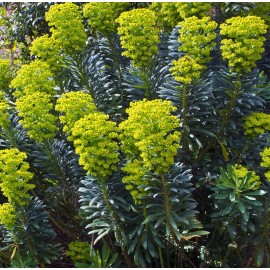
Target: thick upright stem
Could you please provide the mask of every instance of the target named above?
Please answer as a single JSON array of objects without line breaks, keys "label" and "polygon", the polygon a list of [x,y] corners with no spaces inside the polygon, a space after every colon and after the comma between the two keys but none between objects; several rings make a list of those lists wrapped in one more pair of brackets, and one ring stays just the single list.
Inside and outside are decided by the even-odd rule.
[{"label": "thick upright stem", "polygon": [[147,69],[145,68],[140,71],[140,74],[143,81],[143,88],[145,92],[145,96],[147,100],[149,100],[153,99],[150,88],[150,84],[149,77],[147,73]]},{"label": "thick upright stem", "polygon": [[240,78],[238,77],[236,81],[235,86],[234,88],[228,104],[226,109],[225,114],[222,120],[221,127],[220,129],[217,137],[219,138],[224,132],[224,130],[230,118],[237,101],[238,95],[239,97],[240,87]]},{"label": "thick upright stem", "polygon": [[121,233],[119,225],[119,220],[117,215],[109,200],[107,191],[104,180],[101,180],[100,186],[104,200],[108,209],[109,210],[113,220],[116,234],[116,239],[119,244],[120,244],[121,248],[122,251],[127,262],[129,268],[133,267],[132,266],[131,261],[128,255],[127,249],[125,247],[123,243],[123,239]]},{"label": "thick upright stem", "polygon": [[183,130],[182,134],[183,142],[183,147],[186,152],[188,150],[187,133],[187,127],[188,123],[187,114],[188,108],[187,110],[188,97],[187,99],[188,91],[187,86],[185,85],[182,90],[182,116],[181,114],[182,122],[182,126]]}]

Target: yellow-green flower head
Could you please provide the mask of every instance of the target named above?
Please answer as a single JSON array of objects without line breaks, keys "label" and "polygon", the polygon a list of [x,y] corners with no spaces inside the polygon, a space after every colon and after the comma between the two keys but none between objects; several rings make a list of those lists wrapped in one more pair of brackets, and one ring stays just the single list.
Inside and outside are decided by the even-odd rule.
[{"label": "yellow-green flower head", "polygon": [[263,152],[260,153],[261,157],[262,157],[262,161],[260,165],[263,167],[267,168],[268,170],[265,174],[266,177],[269,182],[270,182],[270,149],[269,147],[265,147],[267,148],[264,148]]},{"label": "yellow-green flower head", "polygon": [[84,263],[89,262],[90,254],[90,247],[89,243],[76,240],[77,241],[70,242],[68,245],[68,250],[66,251],[66,255],[70,257],[74,264],[75,263],[80,262]]},{"label": "yellow-green flower head", "polygon": [[77,121],[86,115],[88,115],[96,111],[96,107],[90,94],[84,93],[80,91],[76,91],[78,92],[71,92],[64,94],[58,99],[56,103],[55,110],[60,112],[62,115],[58,118],[60,118],[60,122],[64,125],[63,131],[67,133],[68,137],[68,139],[72,141],[71,130],[73,127],[76,121]]},{"label": "yellow-green flower head", "polygon": [[53,79],[52,80],[53,75],[50,69],[50,65],[45,62],[37,59],[29,64],[24,64],[18,72],[17,71],[17,76],[11,81],[10,87],[15,88],[14,97],[21,97],[25,95],[29,95],[37,93],[45,93],[53,95],[57,92],[53,89],[56,85]]},{"label": "yellow-green flower head", "polygon": [[15,210],[13,206],[9,203],[5,203],[1,205],[0,206],[0,224],[3,224],[7,229],[11,230],[14,225],[15,225],[16,219]]},{"label": "yellow-green flower head", "polygon": [[244,128],[244,134],[251,137],[255,137],[267,131],[270,131],[270,114],[268,114],[261,112],[255,112],[245,119]]},{"label": "yellow-green flower head", "polygon": [[144,188],[139,188],[140,185],[148,185],[148,181],[144,179],[144,175],[150,171],[146,168],[145,168],[142,160],[134,159],[134,160],[127,162],[127,163],[122,169],[122,171],[126,173],[127,175],[123,177],[122,182],[126,185],[126,189],[130,191],[131,196],[132,196],[135,203],[137,204],[141,204],[141,197],[147,195],[147,191],[144,190]]},{"label": "yellow-green flower head", "polygon": [[43,93],[38,92],[31,95],[27,95],[20,98],[16,100],[16,110],[18,111],[18,115],[23,118],[19,122],[23,125],[24,129],[26,129],[28,134],[30,138],[32,138],[38,142],[41,142],[47,139],[54,137],[57,130],[56,122],[57,118],[51,112],[53,108],[53,103],[51,99],[51,95]]},{"label": "yellow-green flower head", "polygon": [[179,29],[179,33],[180,35],[178,40],[181,45],[178,50],[184,52],[193,58],[198,64],[202,65],[207,64],[210,60],[210,54],[216,44],[214,40],[216,37],[215,29],[217,28],[218,24],[210,19],[210,17],[204,17],[200,19],[194,16],[186,19],[178,24],[180,28]]},{"label": "yellow-green flower head", "polygon": [[166,29],[167,28],[170,30],[178,24],[182,19],[177,9],[177,3],[173,2],[152,2],[152,3],[149,7],[150,9],[155,11],[158,17],[158,23],[161,27]]},{"label": "yellow-green flower head", "polygon": [[250,187],[255,183],[256,183],[252,190],[256,190],[260,187],[261,183],[260,178],[254,171],[250,171],[246,168],[241,165],[237,164],[233,166],[233,169],[235,174],[238,178],[238,185],[239,187],[242,183],[246,175],[250,172],[252,172],[251,178],[249,180],[244,187],[245,189]]},{"label": "yellow-green flower head", "polygon": [[211,5],[210,3],[196,2],[177,2],[179,3],[175,3],[178,12],[180,16],[180,17],[184,19],[189,17],[194,16],[201,18],[205,16],[210,14],[211,10]]},{"label": "yellow-green flower head", "polygon": [[154,11],[150,10],[146,8],[140,8],[136,9],[122,13],[116,21],[120,25],[118,28],[118,34],[120,34],[121,45],[125,50],[123,53],[124,56],[131,58],[134,66],[138,68],[145,68],[149,66],[153,58],[158,52],[159,35],[159,31],[156,26],[157,22],[157,17]]},{"label": "yellow-green flower head", "polygon": [[88,19],[88,23],[90,27],[94,30],[104,34],[106,35],[109,33],[115,33],[117,29],[117,25],[115,21],[123,11],[125,11],[129,9],[131,5],[127,2],[92,2],[84,5],[83,10],[84,17]]},{"label": "yellow-green flower head", "polygon": [[176,80],[184,84],[184,85],[188,85],[193,83],[193,81],[200,78],[201,74],[205,68],[205,66],[203,66],[197,63],[193,58],[188,55],[186,55],[177,60],[173,60],[172,63],[173,68],[170,68],[170,71]]},{"label": "yellow-green flower head", "polygon": [[13,75],[13,73],[11,69],[10,62],[9,60],[5,59],[0,59],[0,91],[2,91],[7,92],[9,89],[9,85],[12,79]]},{"label": "yellow-green flower head", "polygon": [[172,106],[170,101],[166,101],[159,99],[148,101],[145,99],[138,102],[132,102],[126,111],[128,115],[128,119],[121,123],[119,127],[122,132],[120,136],[122,143],[122,150],[126,153],[128,158],[132,158],[134,156],[141,158],[144,166],[150,170],[154,170],[157,174],[162,173],[166,173],[170,167],[174,162],[174,157],[177,153],[179,146],[180,132],[174,130],[179,127],[180,120],[175,116],[170,113],[176,110],[176,108]]},{"label": "yellow-green flower head", "polygon": [[46,35],[41,36],[36,38],[32,43],[30,49],[29,47],[31,55],[35,55],[39,57],[42,60],[49,64],[50,67],[52,71],[58,71],[63,61],[63,59],[61,55],[60,54],[60,45],[54,38],[50,37],[49,38],[47,33]]},{"label": "yellow-green flower head", "polygon": [[20,151],[15,148],[10,149],[0,150],[0,187],[3,193],[3,195],[7,197],[9,202],[13,205],[28,205],[30,197],[31,196],[27,193],[36,186],[28,183],[31,178],[32,180],[33,174],[28,171],[30,165],[25,160],[27,157],[25,153]]},{"label": "yellow-green flower head", "polygon": [[117,163],[119,162],[118,153],[119,148],[118,144],[116,140],[118,137],[118,128],[116,127],[116,123],[108,120],[109,116],[99,112],[95,112],[80,119],[75,123],[72,129],[72,137],[74,140],[74,144],[76,153],[80,156],[79,161],[80,165],[82,165],[89,175],[92,175],[102,180],[106,179],[108,177],[117,170]]},{"label": "yellow-green flower head", "polygon": [[228,61],[228,65],[231,71],[239,72],[250,72],[252,68],[256,66],[256,61],[261,58],[261,53],[265,51],[263,47],[265,39],[264,35],[267,31],[267,26],[263,20],[259,17],[253,16],[241,17],[237,16],[229,19],[224,23],[220,25],[221,31],[220,30],[221,35],[227,37],[221,41],[221,50],[223,58]]},{"label": "yellow-green flower head", "polygon": [[49,29],[52,33],[52,38],[58,42],[65,53],[69,55],[72,55],[78,52],[81,52],[86,43],[87,37],[83,24],[83,20],[82,13],[78,6],[70,2],[67,2],[63,4],[56,4],[51,7],[45,16],[46,20],[51,28]]},{"label": "yellow-green flower head", "polygon": [[136,102],[132,102],[126,111],[128,115],[128,119],[121,123],[119,127],[121,131],[120,138],[122,142],[122,149],[127,158],[127,164],[121,169],[128,174],[122,180],[126,185],[126,189],[130,190],[135,203],[140,203],[140,197],[146,195],[146,192],[142,189],[137,187],[143,184],[148,184],[144,178],[145,173],[151,171],[157,174],[162,174],[166,173],[174,162],[174,158],[179,148],[180,132],[174,130],[179,127],[180,121],[177,117],[171,114],[171,112],[176,110],[176,108],[172,106],[170,101],[166,101],[159,99],[150,101],[144,100]]},{"label": "yellow-green flower head", "polygon": [[8,127],[10,124],[9,115],[8,111],[9,105],[7,101],[4,96],[4,93],[2,92],[0,92],[0,126],[4,128]]}]

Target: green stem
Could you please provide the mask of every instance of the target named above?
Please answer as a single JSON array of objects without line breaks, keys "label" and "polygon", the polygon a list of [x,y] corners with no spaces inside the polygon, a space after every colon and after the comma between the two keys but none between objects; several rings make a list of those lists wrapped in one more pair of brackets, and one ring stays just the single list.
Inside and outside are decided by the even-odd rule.
[{"label": "green stem", "polygon": [[152,97],[150,89],[150,84],[149,77],[147,73],[147,69],[143,69],[140,71],[140,75],[143,81],[143,88],[145,92],[145,96],[147,100],[151,100],[155,97]]},{"label": "green stem", "polygon": [[182,131],[183,144],[183,148],[186,152],[188,150],[187,131],[187,127],[188,123],[187,114],[188,109],[187,107],[188,99],[187,94],[188,96],[188,89],[186,85],[185,84],[182,90],[181,88],[182,92],[182,116],[181,114],[182,121],[182,125],[183,133]]},{"label": "green stem", "polygon": [[44,142],[45,150],[46,154],[47,154],[49,159],[52,160],[52,163],[55,170],[58,174],[59,178],[62,180],[66,189],[71,190],[70,188],[70,184],[66,180],[64,172],[63,172],[61,167],[60,167],[58,162],[53,153],[51,143],[49,141],[45,140]]},{"label": "green stem", "polygon": [[133,267],[132,266],[131,261],[128,255],[127,249],[125,247],[123,243],[123,239],[121,233],[121,231],[119,225],[119,220],[117,215],[109,200],[106,186],[105,185],[105,180],[101,180],[100,182],[100,186],[102,193],[103,197],[107,207],[111,214],[115,229],[116,237],[117,242],[119,243],[122,251],[127,262],[129,268]]},{"label": "green stem", "polygon": [[224,130],[227,124],[229,119],[230,119],[234,106],[236,105],[237,99],[239,95],[241,82],[240,81],[240,77],[238,76],[235,83],[235,87],[234,88],[229,102],[225,112],[225,116],[223,117],[220,130],[218,133],[217,137],[220,138],[220,137],[224,132]]},{"label": "green stem", "polygon": [[164,263],[162,251],[161,247],[159,245],[158,250],[159,254],[160,264],[161,268],[165,268],[164,265]]},{"label": "green stem", "polygon": [[10,143],[13,148],[17,148],[17,143],[16,139],[14,135],[14,130],[10,127],[12,126],[6,126],[4,127],[3,128],[4,132],[10,142]]},{"label": "green stem", "polygon": [[112,52],[112,57],[114,61],[113,62],[114,66],[117,70],[119,74],[120,80],[120,82],[119,83],[123,82],[123,76],[121,68],[121,64],[119,55],[116,54],[116,49],[112,40],[110,36],[108,35],[107,34],[107,39],[109,43],[109,46]]}]

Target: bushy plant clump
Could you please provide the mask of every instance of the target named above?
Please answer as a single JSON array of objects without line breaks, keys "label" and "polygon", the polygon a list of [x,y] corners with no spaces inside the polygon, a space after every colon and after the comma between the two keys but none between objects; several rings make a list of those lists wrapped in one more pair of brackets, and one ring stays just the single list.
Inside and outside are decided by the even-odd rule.
[{"label": "bushy plant clump", "polygon": [[[270,185],[270,122],[269,37],[267,4],[255,3],[108,3],[68,3],[2,3],[0,9],[0,23],[5,32],[3,43],[5,59],[0,59],[0,267],[142,267],[146,268],[225,267],[270,267],[269,203]],[[15,62],[14,51],[19,53]]]}]

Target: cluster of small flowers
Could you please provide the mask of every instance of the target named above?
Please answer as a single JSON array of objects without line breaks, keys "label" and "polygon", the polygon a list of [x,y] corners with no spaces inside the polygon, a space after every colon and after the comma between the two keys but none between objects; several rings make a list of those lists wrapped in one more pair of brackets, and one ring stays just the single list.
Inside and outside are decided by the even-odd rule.
[{"label": "cluster of small flowers", "polygon": [[30,138],[32,138],[38,142],[41,142],[49,138],[53,138],[57,129],[56,122],[58,118],[51,113],[53,108],[53,104],[51,95],[45,93],[37,92],[36,94],[26,95],[16,100],[16,110],[18,111],[18,115],[22,117],[19,121],[27,131]]},{"label": "cluster of small flowers", "polygon": [[74,92],[73,91],[68,93],[64,94],[58,99],[56,103],[55,110],[60,112],[62,114],[59,118],[61,123],[64,125],[63,130],[69,137],[67,138],[71,141],[73,141],[73,139],[71,135],[71,130],[73,127],[76,121],[77,121],[83,117],[96,111],[96,107],[90,94],[84,93],[80,91]]},{"label": "cluster of small flowers", "polygon": [[66,255],[70,257],[73,262],[73,263],[80,262],[85,263],[89,261],[90,253],[90,247],[89,243],[77,240],[72,242],[71,241],[68,245],[68,249],[69,248],[66,252]]},{"label": "cluster of small flowers", "polygon": [[199,79],[201,74],[205,67],[195,62],[196,61],[189,56],[185,55],[177,60],[173,60],[172,63],[173,67],[170,70],[175,79],[176,80],[184,84],[185,85],[191,84],[195,79]]},{"label": "cluster of small flowers", "polygon": [[127,175],[123,177],[122,182],[126,185],[126,189],[129,190],[131,195],[133,199],[136,204],[140,204],[141,203],[141,199],[142,197],[147,195],[147,191],[144,190],[144,188],[140,188],[140,186],[145,185],[145,186],[149,185],[148,180],[144,178],[144,177],[149,170],[142,165],[144,165],[142,160],[140,159],[136,159],[135,157],[135,159],[127,163],[122,169],[122,171],[126,173]]},{"label": "cluster of small flowers", "polygon": [[46,62],[50,67],[51,72],[56,72],[60,70],[61,69],[61,65],[63,62],[63,58],[60,54],[60,45],[59,45],[57,40],[52,37],[49,37],[48,34],[38,37],[31,43],[30,50],[31,55],[35,55],[39,58]]},{"label": "cluster of small flowers", "polygon": [[11,69],[10,62],[8,59],[0,59],[0,90],[6,92],[9,90],[9,85],[12,79],[13,74]]},{"label": "cluster of small flowers", "polygon": [[174,27],[182,20],[178,12],[177,7],[175,2],[153,2],[149,7],[150,9],[155,11],[158,17],[158,24],[162,29],[166,29],[168,28],[170,30]]},{"label": "cluster of small flowers", "polygon": [[120,34],[121,45],[126,51],[123,52],[123,55],[131,58],[134,66],[138,68],[145,68],[149,66],[153,58],[158,52],[159,34],[159,30],[156,26],[157,22],[157,17],[154,11],[150,10],[146,8],[140,8],[129,11],[123,12],[116,21],[120,25],[118,28],[118,34]]},{"label": "cluster of small flowers", "polygon": [[252,16],[241,17],[237,16],[229,19],[224,23],[220,25],[221,31],[220,30],[221,35],[226,36],[221,42],[221,50],[223,58],[228,61],[228,65],[231,71],[239,72],[250,72],[252,68],[256,66],[256,61],[261,58],[261,53],[265,51],[263,47],[265,39],[266,38],[262,36],[267,33],[267,26],[264,22],[260,17]]},{"label": "cluster of small flowers", "polygon": [[52,72],[56,73],[60,70],[63,63],[63,53],[69,55],[73,55],[77,53],[77,52],[81,52],[86,43],[87,37],[83,24],[83,18],[78,6],[72,3],[68,2],[63,4],[56,4],[52,6],[46,14],[46,19],[51,27],[50,30],[53,33],[50,37],[46,34],[35,39],[32,43],[30,47],[30,51],[31,55],[35,55],[47,63],[50,67]]},{"label": "cluster of small flowers", "polygon": [[245,185],[244,188],[248,188],[252,187],[252,190],[258,190],[261,184],[260,178],[255,172],[251,171],[250,171],[246,168],[241,165],[237,164],[233,166],[233,168],[234,172],[238,179],[239,183],[239,185],[241,185],[246,175],[250,172],[252,172],[251,178],[249,180]]},{"label": "cluster of small flowers", "polygon": [[255,112],[245,119],[244,128],[244,134],[251,137],[255,137],[267,131],[270,131],[270,114],[268,114],[261,112]]},{"label": "cluster of small flowers", "polygon": [[260,155],[261,155],[262,159],[262,161],[260,165],[263,167],[267,168],[268,170],[265,174],[266,177],[269,182],[270,182],[270,148],[268,147],[266,147]]},{"label": "cluster of small flowers", "polygon": [[192,16],[197,16],[195,17],[201,18],[205,16],[210,14],[211,10],[211,3],[193,2],[177,2],[179,3],[175,3],[178,12],[181,18],[185,19]]},{"label": "cluster of small flowers", "polygon": [[37,59],[29,64],[23,65],[17,73],[16,77],[12,81],[10,85],[11,88],[15,88],[17,90],[12,94],[17,98],[21,97],[25,95],[29,95],[34,94],[39,92],[53,95],[57,92],[53,89],[56,85],[54,80],[52,80],[53,75],[50,69],[50,66],[45,62]]},{"label": "cluster of small flowers", "polygon": [[12,204],[8,203],[4,203],[0,205],[0,224],[3,224],[7,229],[11,230],[14,225],[15,225],[16,219],[15,209]]},{"label": "cluster of small flowers", "polygon": [[8,111],[9,105],[4,96],[4,93],[2,92],[0,92],[0,126],[4,128],[8,127],[10,124],[9,115]]},{"label": "cluster of small flowers", "polygon": [[88,19],[88,23],[89,25],[93,30],[101,33],[107,35],[110,33],[115,33],[117,30],[117,25],[115,21],[119,16],[122,12],[128,10],[131,6],[129,2],[92,2],[84,5],[83,9],[83,13],[84,17]]},{"label": "cluster of small flowers", "polygon": [[177,60],[172,61],[173,66],[170,70],[177,81],[181,82],[185,85],[191,84],[194,80],[199,78],[206,65],[210,60],[210,54],[215,45],[213,41],[216,37],[216,33],[214,31],[217,27],[217,22],[211,21],[210,17],[204,17],[200,19],[194,16],[186,19],[178,24],[180,27],[179,31],[180,37],[178,39],[181,45],[179,48],[180,51],[185,52],[185,56]]},{"label": "cluster of small flowers", "polygon": [[161,28],[170,30],[183,20],[189,17],[194,16],[201,18],[210,14],[211,8],[211,4],[207,3],[200,3],[192,2],[188,3],[176,2],[164,2],[166,3],[158,2],[153,2],[150,6],[149,8],[155,11],[158,17],[158,22],[161,27]]},{"label": "cluster of small flowers", "polygon": [[54,137],[55,131],[57,130],[56,123],[57,119],[51,112],[53,108],[52,97],[56,92],[54,89],[55,85],[55,81],[52,79],[53,75],[48,64],[45,62],[37,59],[29,64],[24,64],[17,73],[17,75],[12,81],[10,86],[17,89],[13,94],[17,99],[15,105],[19,115],[23,119],[19,121],[27,131],[30,138],[32,138],[39,142],[45,140],[45,139]]},{"label": "cluster of small flowers", "polygon": [[24,161],[27,157],[25,153],[21,152],[15,148],[10,149],[0,150],[0,187],[3,193],[3,195],[7,197],[9,202],[14,205],[27,205],[29,202],[30,196],[27,192],[33,189],[36,186],[28,183],[31,178],[32,180],[33,174],[27,170],[30,168],[28,163]]},{"label": "cluster of small flowers", "polygon": [[89,174],[99,178],[101,180],[103,180],[110,176],[113,172],[117,170],[117,164],[119,161],[118,152],[119,148],[118,144],[116,140],[118,137],[118,128],[116,127],[116,123],[108,120],[109,116],[99,112],[95,112],[84,117],[75,122],[71,132],[76,153],[80,156],[79,162],[88,173]]},{"label": "cluster of small flowers", "polygon": [[[174,162],[174,157],[177,153],[179,146],[180,132],[174,130],[179,127],[180,120],[170,112],[177,110],[172,106],[170,101],[164,101],[159,99],[150,101],[145,100],[131,103],[129,108],[126,111],[128,115],[128,119],[122,122],[119,126],[121,131],[120,138],[122,142],[122,149],[127,157],[127,164],[123,169],[123,171],[127,172],[133,176],[125,176],[122,181],[127,184],[128,190],[141,184],[144,172],[148,171],[152,171],[157,174],[162,174],[166,173]],[[134,200],[138,202],[138,196],[141,196],[140,192],[136,192],[136,196],[133,195]]]},{"label": "cluster of small flowers", "polygon": [[82,51],[82,50],[86,43],[87,37],[84,27],[83,22],[83,18],[82,13],[79,8],[76,4],[69,2],[65,2],[67,3],[53,5],[45,15],[46,20],[51,28],[49,29],[52,33],[52,38],[57,41],[57,45],[68,55],[73,55],[74,53]]}]

